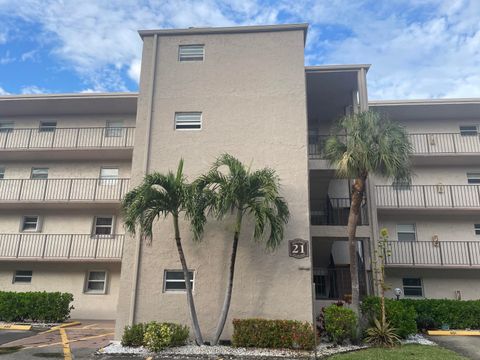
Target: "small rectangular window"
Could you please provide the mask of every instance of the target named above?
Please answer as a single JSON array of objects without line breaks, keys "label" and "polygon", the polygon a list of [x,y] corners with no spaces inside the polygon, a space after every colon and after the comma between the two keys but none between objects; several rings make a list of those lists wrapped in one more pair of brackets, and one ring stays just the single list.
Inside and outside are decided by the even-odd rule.
[{"label": "small rectangular window", "polygon": [[405,296],[420,297],[424,296],[423,295],[423,291],[422,282],[421,278],[404,278],[402,279],[403,287],[403,292]]},{"label": "small rectangular window", "polygon": [[204,45],[180,45],[179,48],[179,62],[194,61],[203,61],[204,59]]},{"label": "small rectangular window", "polygon": [[478,224],[474,224],[475,235],[480,235],[480,223]]},{"label": "small rectangular window", "polygon": [[[186,289],[184,275],[182,270],[165,270],[164,275],[164,291],[185,291]],[[189,270],[190,283],[193,291],[194,285],[194,272]]]},{"label": "small rectangular window", "polygon": [[13,282],[14,283],[31,283],[33,274],[32,270],[17,270],[14,275]]},{"label": "small rectangular window", "polygon": [[113,216],[96,216],[94,219],[94,229],[93,234],[96,235],[112,235],[113,233]]},{"label": "small rectangular window", "polygon": [[39,132],[54,132],[57,126],[57,122],[55,121],[41,121],[39,127]]},{"label": "small rectangular window", "polygon": [[467,178],[468,184],[480,184],[480,173],[467,173]]},{"label": "small rectangular window", "polygon": [[407,178],[409,179],[395,179],[392,184],[393,188],[397,190],[411,190],[411,187],[412,183],[411,178]]},{"label": "small rectangular window", "polygon": [[179,112],[175,114],[175,130],[200,130],[202,127],[202,112]]},{"label": "small rectangular window", "polygon": [[30,216],[28,215],[22,217],[21,231],[24,232],[38,232],[40,228],[39,223],[39,216],[34,215]]},{"label": "small rectangular window", "polygon": [[416,229],[415,224],[398,224],[397,227],[397,237],[398,241],[415,241],[416,239]]},{"label": "small rectangular window", "polygon": [[14,127],[14,122],[12,121],[2,121],[4,122],[0,122],[0,133],[8,133],[12,131],[13,131]]},{"label": "small rectangular window", "polygon": [[105,137],[121,137],[123,134],[123,130],[124,126],[122,121],[107,121],[106,126],[105,133]]},{"label": "small rectangular window", "polygon": [[118,168],[108,167],[102,167],[100,173],[100,185],[115,185],[117,184],[117,180],[119,176],[119,170]]},{"label": "small rectangular window", "polygon": [[97,270],[93,271],[89,271],[87,275],[85,290],[85,292],[90,293],[94,293],[103,294],[106,292],[107,272],[105,271],[100,271]]},{"label": "small rectangular window", "polygon": [[468,125],[470,126],[461,126],[459,127],[461,136],[477,136],[478,134],[478,130],[477,126],[473,125],[473,126]]},{"label": "small rectangular window", "polygon": [[5,167],[0,167],[0,179],[4,179],[5,173]]},{"label": "small rectangular window", "polygon": [[31,179],[47,179],[48,177],[48,168],[37,168],[33,167],[31,171]]}]

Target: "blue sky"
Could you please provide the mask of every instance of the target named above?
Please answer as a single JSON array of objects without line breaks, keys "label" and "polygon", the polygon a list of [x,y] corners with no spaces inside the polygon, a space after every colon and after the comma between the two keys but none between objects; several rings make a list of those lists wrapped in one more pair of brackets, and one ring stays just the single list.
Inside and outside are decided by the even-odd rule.
[{"label": "blue sky", "polygon": [[368,74],[369,94],[371,99],[470,97],[480,96],[480,0],[287,0],[271,1],[241,0],[224,1],[214,0],[179,0],[175,1],[133,0],[0,0],[0,95],[39,93],[137,91],[142,44],[137,29],[156,28],[183,28],[191,26],[226,26],[306,22],[310,24],[306,52],[306,65],[325,64],[371,63],[372,67]]}]

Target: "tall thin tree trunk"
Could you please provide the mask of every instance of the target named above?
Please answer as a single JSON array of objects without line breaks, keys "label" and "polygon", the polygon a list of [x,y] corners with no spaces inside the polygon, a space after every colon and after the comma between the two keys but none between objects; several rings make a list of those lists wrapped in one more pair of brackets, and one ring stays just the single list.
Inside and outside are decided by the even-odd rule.
[{"label": "tall thin tree trunk", "polygon": [[351,305],[358,317],[360,314],[360,294],[359,283],[358,266],[357,249],[356,230],[360,215],[360,209],[363,198],[364,186],[366,178],[361,177],[354,180],[352,187],[352,200],[349,215],[347,228],[349,247],[350,268],[352,295],[352,301]]},{"label": "tall thin tree trunk", "polygon": [[179,256],[181,263],[185,281],[186,287],[187,298],[187,302],[189,307],[191,319],[197,345],[203,345],[203,339],[198,321],[193,297],[192,293],[192,289],[190,279],[189,272],[186,261],[181,242],[179,227],[178,215],[174,215],[173,218],[174,221],[175,239]]},{"label": "tall thin tree trunk", "polygon": [[213,345],[217,345],[224,328],[228,314],[232,296],[235,265],[237,251],[241,227],[243,213],[241,209],[238,209],[237,212],[235,228],[233,244],[232,245],[232,250],[230,260],[226,291],[223,305],[212,344]]}]

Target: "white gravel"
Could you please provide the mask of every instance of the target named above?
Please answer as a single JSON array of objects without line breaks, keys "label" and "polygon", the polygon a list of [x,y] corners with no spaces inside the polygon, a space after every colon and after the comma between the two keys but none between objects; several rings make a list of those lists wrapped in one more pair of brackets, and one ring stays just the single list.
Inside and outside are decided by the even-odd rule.
[{"label": "white gravel", "polygon": [[402,344],[416,344],[433,346],[437,345],[436,343],[430,340],[425,338],[423,335],[419,334],[414,334],[416,335],[411,335],[406,339],[402,341]]},{"label": "white gravel", "polygon": [[[239,348],[227,346],[207,346],[185,345],[186,346],[168,348],[155,354],[155,355],[168,357],[181,356],[227,356],[250,357],[281,357],[286,358],[313,357],[313,352],[303,351],[296,351],[285,349],[270,349],[248,348]],[[125,347],[121,346],[120,341],[114,341],[97,352],[101,354],[118,355],[124,354],[145,356],[152,355],[148,350],[142,347],[137,348]],[[356,346],[352,345],[344,346],[334,346],[331,344],[322,344],[317,347],[317,357],[329,356],[338,353],[353,351],[365,348],[367,346]]]}]

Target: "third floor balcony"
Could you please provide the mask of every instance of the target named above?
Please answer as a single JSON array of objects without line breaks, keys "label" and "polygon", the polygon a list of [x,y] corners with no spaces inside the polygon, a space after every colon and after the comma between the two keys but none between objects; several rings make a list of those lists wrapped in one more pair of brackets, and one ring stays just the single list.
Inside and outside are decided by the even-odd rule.
[{"label": "third floor balcony", "polygon": [[67,158],[77,159],[86,158],[97,157],[100,151],[103,158],[107,157],[116,158],[130,158],[134,143],[135,127],[86,127],[68,128],[46,127],[44,128],[3,128],[0,132],[0,151],[2,159],[10,160],[37,159]]},{"label": "third floor balcony", "polygon": [[89,204],[96,203],[110,203],[119,204],[121,200],[128,190],[130,179],[126,178],[112,179],[86,178],[51,178],[47,179],[4,179],[0,180],[0,204],[8,204],[9,208],[16,205],[21,206],[26,203],[83,203]]},{"label": "third floor balcony", "polygon": [[419,209],[423,208],[436,209],[480,209],[480,185],[450,185],[439,184],[435,185],[408,185],[404,186],[382,185],[375,186],[376,204],[378,208],[414,208]]}]

